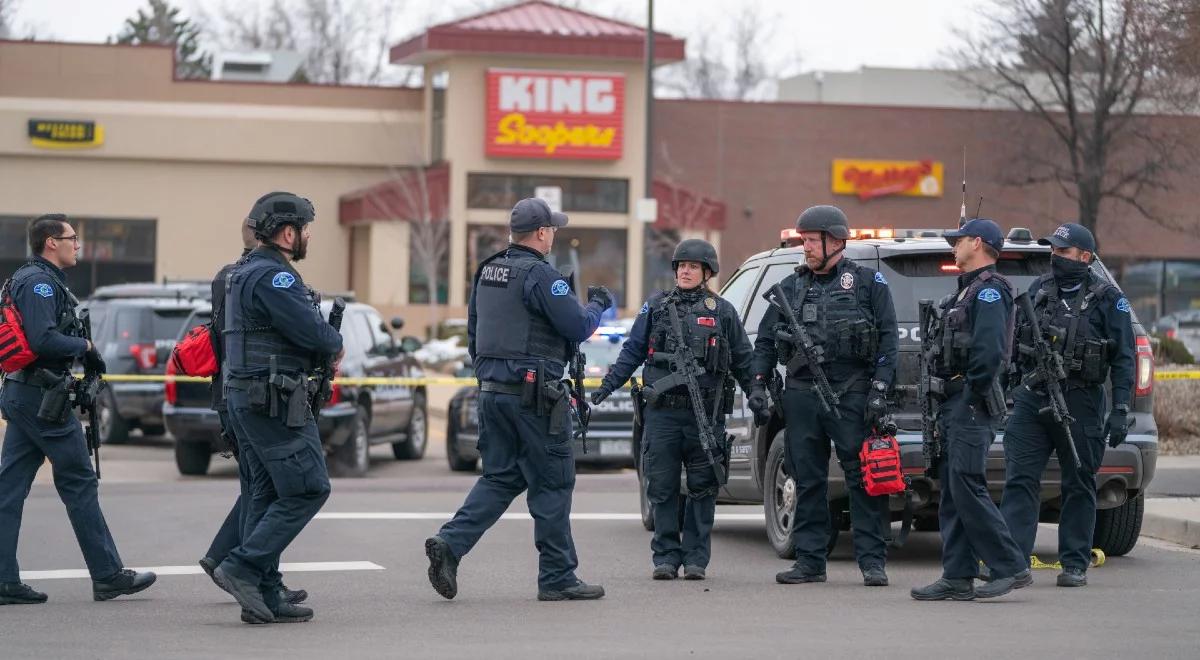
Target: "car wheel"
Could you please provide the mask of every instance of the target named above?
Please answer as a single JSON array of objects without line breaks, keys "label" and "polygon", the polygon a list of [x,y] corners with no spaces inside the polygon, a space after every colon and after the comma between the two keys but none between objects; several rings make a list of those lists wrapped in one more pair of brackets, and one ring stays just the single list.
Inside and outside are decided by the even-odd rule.
[{"label": "car wheel", "polygon": [[653,532],[655,528],[653,510],[648,499],[645,479],[639,462],[637,472],[639,492],[640,510],[642,524],[646,531]]},{"label": "car wheel", "polygon": [[208,470],[212,457],[211,446],[208,442],[200,442],[177,440],[175,444],[175,458],[178,470],[183,475],[205,475]]},{"label": "car wheel", "polygon": [[369,419],[366,413],[362,408],[357,408],[355,417],[353,432],[349,438],[341,445],[334,448],[330,465],[333,476],[342,477],[360,478],[366,476],[369,466]]},{"label": "car wheel", "polygon": [[117,445],[127,443],[129,436],[129,427],[125,420],[120,416],[116,403],[114,394],[110,388],[106,388],[103,394],[96,400],[96,410],[98,422],[97,434],[101,443]]},{"label": "car wheel", "polygon": [[393,453],[397,460],[414,460],[422,458],[426,450],[427,442],[427,414],[425,398],[424,393],[418,392],[414,395],[413,409],[409,424],[406,430],[406,440],[392,444]]},{"label": "car wheel", "polygon": [[1139,537],[1144,514],[1144,493],[1130,499],[1120,506],[1112,509],[1100,510],[1096,511],[1096,521],[1093,538],[1093,547],[1101,549],[1107,556],[1123,556],[1133,549]]},{"label": "car wheel", "polygon": [[446,450],[448,463],[450,470],[457,472],[472,472],[476,470],[478,463],[478,459],[468,459],[461,456],[459,452],[457,438],[457,414],[451,409],[447,423],[446,442]]},{"label": "car wheel", "polygon": [[764,489],[764,507],[768,540],[780,558],[792,559],[796,556],[791,536],[796,501],[796,490],[794,481],[784,472],[784,436],[782,430],[776,436],[767,455],[765,469],[766,481]]}]

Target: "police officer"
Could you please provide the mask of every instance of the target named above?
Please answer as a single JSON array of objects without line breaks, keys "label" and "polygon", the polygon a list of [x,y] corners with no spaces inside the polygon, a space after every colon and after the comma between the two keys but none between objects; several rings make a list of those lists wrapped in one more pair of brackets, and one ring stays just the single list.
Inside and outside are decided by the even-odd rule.
[{"label": "police officer", "polygon": [[803,239],[805,262],[780,283],[788,304],[824,357],[820,366],[839,400],[828,413],[824,410],[813,365],[806,363],[795,345],[778,337],[787,331],[785,317],[774,304],[767,308],[756,336],[753,366],[755,381],[748,403],[760,420],[767,415],[766,386],[778,360],[788,372],[782,406],[786,426],[785,465],[796,486],[796,507],[791,535],[797,556],[793,568],[775,575],[777,583],[792,584],[826,581],[827,544],[831,534],[827,487],[831,441],[846,478],[856,558],[866,586],[887,586],[885,541],[881,524],[888,514],[888,496],[870,496],[865,492],[858,454],[872,427],[881,427],[887,408],[885,395],[894,377],[898,345],[897,324],[892,298],[884,276],[845,257],[843,252],[850,235],[847,218],[838,207],[817,205],[804,211],[796,222]]},{"label": "police officer", "polygon": [[[592,396],[592,404],[599,404],[627,381],[642,363],[647,398],[654,400],[644,412],[642,463],[648,498],[654,511],[655,528],[652,542],[653,580],[675,579],[682,564],[686,580],[704,580],[711,553],[711,531],[714,519],[716,495],[721,485],[711,462],[725,462],[724,415],[731,411],[733,395],[731,371],[746,392],[751,386],[750,363],[752,348],[734,306],[707,289],[708,279],[720,272],[716,249],[706,241],[688,238],[677,245],[671,262],[677,284],[671,291],[656,293],[643,305],[620,354]],[[704,373],[697,379],[704,401],[704,411],[695,411],[686,386],[673,376],[671,357],[681,345]],[[697,420],[699,414],[708,420],[715,443],[708,457],[700,441]],[[681,464],[687,475],[687,495],[681,525],[678,501]],[[685,337],[677,337],[671,322],[672,304]]]},{"label": "police officer", "polygon": [[[1038,413],[1049,405],[1044,385],[1023,385],[1015,390],[1015,409],[1007,421],[1004,441],[1007,477],[1000,509],[1025,559],[1032,555],[1040,508],[1040,480],[1052,450],[1058,453],[1062,490],[1061,520],[1058,527],[1060,560],[1064,570],[1056,579],[1058,587],[1085,587],[1096,514],[1096,475],[1104,453],[1105,437],[1112,448],[1125,441],[1135,368],[1135,347],[1129,303],[1120,290],[1089,269],[1097,248],[1092,233],[1080,224],[1066,223],[1038,243],[1052,246],[1051,272],[1036,279],[1029,291],[1042,333],[1053,349],[1062,355],[1067,378],[1060,384],[1071,416],[1071,433],[1082,467],[1077,469],[1069,455],[1055,451],[1067,441],[1061,426],[1051,416]],[[1031,327],[1020,313],[1017,322],[1017,343],[1028,346]],[[1031,348],[1015,352],[1018,368],[1028,377],[1034,365],[1020,358],[1031,355]],[[1111,373],[1112,409],[1105,408],[1104,383]]]},{"label": "police officer", "polygon": [[316,217],[310,201],[287,192],[273,192],[259,199],[247,220],[262,245],[246,256],[227,278],[224,342],[229,421],[239,442],[240,459],[250,474],[250,493],[241,540],[214,571],[214,579],[242,605],[242,621],[249,623],[310,621],[313,611],[282,599],[278,572],[279,556],[314,516],[329,496],[330,485],[316,422],[311,413],[308,375],[320,357],[343,354],[341,335],[319,314],[318,301],[291,264],[307,256],[311,223]]},{"label": "police officer", "polygon": [[4,292],[23,319],[22,330],[37,359],[20,371],[6,374],[0,398],[0,410],[8,422],[0,462],[0,605],[43,603],[48,596],[21,582],[16,554],[24,502],[39,468],[47,458],[52,466],[55,486],[63,502],[92,579],[94,600],[101,601],[142,591],[155,583],[156,574],[123,569],[123,564],[98,503],[98,480],[90,461],[80,422],[70,413],[69,404],[54,412],[42,409],[43,397],[66,377],[75,359],[82,359],[90,372],[104,373],[105,364],[97,348],[86,337],[75,310],[78,302],[67,287],[64,270],[78,264],[79,236],[63,214],[47,214],[34,219],[28,230],[29,248],[33,257],[16,271]]},{"label": "police officer", "polygon": [[[222,369],[213,375],[211,385],[212,409],[218,413],[221,436],[238,464],[240,493],[226,518],[213,539],[207,552],[198,563],[211,579],[216,568],[226,557],[232,549],[240,544],[245,517],[244,501],[250,500],[251,478],[246,461],[239,460],[238,442],[230,420],[224,390]],[[238,261],[226,265],[219,270],[211,283],[212,318],[211,327],[219,330],[225,327],[226,276],[248,256],[259,244],[252,227],[243,221],[241,225],[241,236],[244,248]],[[303,590],[290,590],[283,586],[283,599],[290,603],[297,604],[307,599],[307,592]],[[223,342],[217,341],[216,348],[218,363],[224,364]],[[257,202],[249,215],[254,216],[259,211]]]},{"label": "police officer", "polygon": [[[943,546],[943,576],[931,585],[912,589],[911,596],[918,600],[968,600],[1000,596],[1033,583],[1031,574],[998,509],[989,496],[985,475],[987,455],[995,435],[995,428],[1006,413],[1002,381],[1011,347],[1013,324],[1013,297],[1010,282],[997,272],[995,264],[1003,245],[1003,235],[998,225],[990,220],[978,218],[967,221],[960,229],[944,233],[961,273],[956,294],[947,295],[939,304],[930,338],[935,346],[943,346],[931,368],[945,382],[938,423],[943,441],[943,455],[938,463],[941,492],[939,517]],[[980,559],[990,566],[996,579],[977,588],[973,586]]]},{"label": "police officer", "polygon": [[580,581],[574,572],[578,564],[569,519],[575,478],[569,392],[561,380],[565,364],[578,344],[596,331],[602,312],[613,304],[611,294],[603,287],[588,287],[588,305],[581,306],[563,275],[546,261],[557,230],[567,224],[567,215],[552,211],[542,199],[523,199],[513,207],[510,218],[511,243],[503,250],[483,261],[475,273],[468,312],[468,346],[479,382],[480,449],[484,472],[454,517],[425,542],[430,583],[439,594],[450,600],[457,594],[456,572],[458,564],[522,491],[528,490],[527,504],[534,521],[535,544],[539,552],[538,600],[549,601],[598,599],[604,596],[604,588]]}]

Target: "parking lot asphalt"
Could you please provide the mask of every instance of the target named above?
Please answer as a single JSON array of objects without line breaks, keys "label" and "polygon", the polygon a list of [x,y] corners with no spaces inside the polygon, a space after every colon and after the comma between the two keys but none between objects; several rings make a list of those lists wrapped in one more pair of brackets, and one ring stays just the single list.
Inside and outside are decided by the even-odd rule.
[{"label": "parking lot asphalt", "polygon": [[[362,658],[429,657],[902,657],[1116,657],[1195,658],[1200,639],[1194,616],[1200,585],[1200,552],[1144,537],[1133,551],[1090,571],[1091,586],[1076,591],[1054,587],[1055,570],[1037,570],[1033,586],[993,602],[917,603],[908,598],[908,588],[937,578],[939,541],[935,533],[917,533],[889,559],[890,588],[863,588],[846,533],[832,556],[827,584],[784,586],[773,583],[774,573],[787,568],[766,543],[760,507],[720,506],[707,582],[651,582],[648,537],[637,519],[636,477],[629,471],[583,473],[578,477],[573,522],[582,579],[603,583],[609,594],[599,602],[541,603],[536,601],[536,555],[522,497],[461,565],[459,598],[446,602],[428,586],[422,543],[461,502],[475,477],[448,471],[441,434],[435,427],[427,458],[414,462],[394,461],[387,446],[374,448],[371,472],[366,479],[339,479],[324,510],[284,556],[286,583],[309,590],[316,618],[305,624],[248,626],[238,622],[239,607],[195,566],[235,495],[233,462],[217,460],[210,478],[181,477],[175,472],[169,439],[142,437],[123,447],[106,447],[102,505],[127,565],[164,571],[158,584],[142,594],[105,603],[93,603],[79,553],[60,501],[48,479],[35,484],[26,505],[19,554],[27,580],[50,595],[47,605],[0,607],[0,658],[95,657],[209,658],[214,657]],[[1036,552],[1053,557],[1057,529],[1043,524]]]}]

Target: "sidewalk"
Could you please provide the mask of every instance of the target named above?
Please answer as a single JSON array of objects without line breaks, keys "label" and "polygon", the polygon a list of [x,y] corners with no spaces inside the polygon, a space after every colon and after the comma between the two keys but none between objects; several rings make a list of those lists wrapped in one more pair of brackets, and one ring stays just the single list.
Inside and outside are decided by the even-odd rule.
[{"label": "sidewalk", "polygon": [[1145,511],[1141,531],[1141,535],[1160,539],[1193,548],[1200,548],[1200,497],[1180,497],[1178,498],[1148,498],[1145,502]]}]

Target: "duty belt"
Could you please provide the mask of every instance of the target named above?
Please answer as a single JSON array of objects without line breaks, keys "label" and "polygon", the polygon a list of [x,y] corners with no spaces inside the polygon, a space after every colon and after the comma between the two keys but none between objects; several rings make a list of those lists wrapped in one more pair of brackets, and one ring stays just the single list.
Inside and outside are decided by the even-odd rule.
[{"label": "duty belt", "polygon": [[[655,408],[678,409],[683,409],[690,410],[693,405],[689,394],[662,394],[657,399],[653,407]],[[706,410],[711,408],[715,394],[713,390],[701,390],[701,396],[705,405]]]},{"label": "duty belt", "polygon": [[13,373],[5,374],[5,379],[34,387],[45,388],[53,386],[60,382],[65,373],[56,375],[48,369],[43,368],[35,369],[29,369],[27,368]]},{"label": "duty belt", "polygon": [[[835,392],[840,396],[847,393],[864,393],[868,391],[870,382],[866,376],[860,376],[854,378],[841,387],[834,387]],[[789,377],[786,382],[786,389],[794,389],[803,392],[811,391],[816,388],[815,380],[809,379],[805,379]]]},{"label": "duty belt", "polygon": [[483,392],[489,392],[498,393],[521,396],[523,393],[524,386],[522,384],[506,383],[495,381],[480,381],[480,390]]}]

